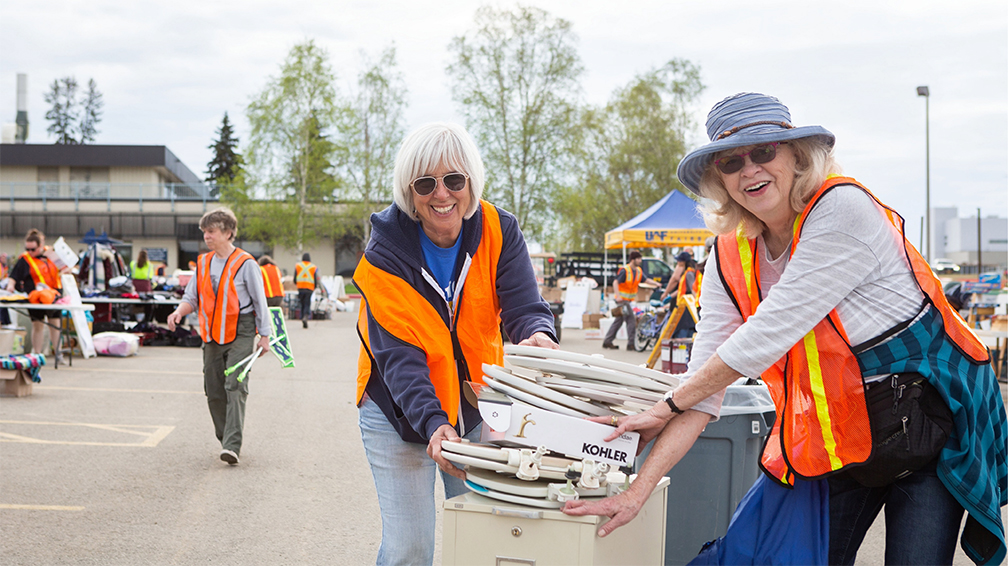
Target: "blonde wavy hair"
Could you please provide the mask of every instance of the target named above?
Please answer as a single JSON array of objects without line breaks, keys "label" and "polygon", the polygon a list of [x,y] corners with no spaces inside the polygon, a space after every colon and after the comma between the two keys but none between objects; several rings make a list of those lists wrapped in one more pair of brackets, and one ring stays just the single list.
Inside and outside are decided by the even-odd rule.
[{"label": "blonde wavy hair", "polygon": [[[734,233],[740,224],[747,238],[754,238],[763,233],[766,227],[764,223],[734,200],[729,194],[715,165],[717,160],[738,148],[734,148],[714,155],[705,169],[699,183],[700,195],[704,198],[699,207],[703,215],[707,227],[716,234]],[[801,213],[809,201],[830,174],[841,174],[841,168],[835,159],[832,147],[814,136],[787,141],[795,156],[794,179],[790,196],[790,206],[797,213]]]}]

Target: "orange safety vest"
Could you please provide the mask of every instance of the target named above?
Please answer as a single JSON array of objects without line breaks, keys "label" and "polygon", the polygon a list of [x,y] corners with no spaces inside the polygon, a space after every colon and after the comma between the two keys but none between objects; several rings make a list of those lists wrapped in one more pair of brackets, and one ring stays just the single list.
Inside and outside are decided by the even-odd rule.
[{"label": "orange safety vest", "polygon": [[628,264],[623,267],[627,274],[626,276],[627,280],[622,283],[617,282],[617,287],[621,298],[631,301],[635,300],[637,294],[638,286],[643,276],[643,270],[638,267],[635,268]]},{"label": "orange safety vest", "polygon": [[[47,257],[36,258],[27,252],[24,252],[21,257],[28,263],[33,280],[36,285],[42,283],[54,289],[59,290],[62,288],[60,274],[59,270],[53,262]],[[44,249],[48,250],[50,249],[47,245]]]},{"label": "orange safety vest", "polygon": [[[774,400],[777,418],[761,454],[761,465],[767,473],[785,485],[794,485],[794,477],[817,478],[869,460],[872,450],[872,439],[861,371],[835,308],[780,359],[761,375]],[[746,239],[740,227],[734,238],[724,234],[717,238],[717,267],[744,321],[756,311],[761,299],[756,239]],[[988,357],[987,350],[945,298],[940,282],[916,249],[904,238],[904,246],[914,275],[921,289],[941,314],[946,332],[965,355],[978,363],[984,363]],[[881,203],[864,187],[851,178],[833,176],[826,181],[796,220],[790,254],[796,250],[805,219],[824,193],[837,185],[848,184],[858,186],[883,207],[890,222],[903,234],[903,220],[894,211]]]},{"label": "orange safety vest", "polygon": [[[461,396],[452,332],[436,309],[413,287],[402,279],[371,265],[365,253],[352,277],[362,294],[357,327],[362,343],[359,355],[356,399],[359,406],[371,376],[372,362],[369,345],[368,314],[384,329],[400,340],[426,353],[429,376],[441,405],[453,427],[457,422]],[[503,346],[500,329],[500,306],[496,291],[496,275],[503,242],[499,213],[493,205],[481,200],[483,216],[481,240],[463,283],[465,291],[457,289],[458,304],[453,313],[455,332],[461,347],[461,354],[471,380],[483,384],[483,363],[503,365]]]},{"label": "orange safety vest", "polygon": [[315,290],[315,275],[317,268],[313,263],[307,262],[301,262],[295,265],[295,282],[298,289],[306,289]]},{"label": "orange safety vest", "polygon": [[698,296],[699,294],[700,281],[702,276],[695,268],[689,268],[681,275],[677,295],[679,297],[683,296],[687,293],[687,274],[693,272],[695,276],[693,286],[688,289],[691,294]]},{"label": "orange safety vest", "polygon": [[198,302],[199,333],[204,342],[215,342],[219,344],[228,344],[236,338],[238,318],[241,310],[234,281],[235,276],[242,265],[249,260],[256,261],[250,254],[236,247],[227,260],[218,283],[217,292],[213,289],[210,271],[211,260],[215,252],[204,253],[198,257],[196,270]]},{"label": "orange safety vest", "polygon": [[263,277],[266,298],[281,297],[284,295],[279,268],[273,264],[267,264],[260,267]]}]

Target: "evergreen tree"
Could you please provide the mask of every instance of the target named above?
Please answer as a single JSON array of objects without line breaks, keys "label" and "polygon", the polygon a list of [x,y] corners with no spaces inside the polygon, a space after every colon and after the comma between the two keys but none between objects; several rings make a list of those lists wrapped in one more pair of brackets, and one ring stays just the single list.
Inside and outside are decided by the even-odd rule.
[{"label": "evergreen tree", "polygon": [[57,144],[84,144],[94,142],[98,133],[97,126],[101,120],[103,104],[102,94],[98,91],[94,79],[89,80],[86,92],[78,94],[78,83],[74,77],[70,76],[54,80],[49,91],[44,96],[44,100],[51,106],[44,116],[50,124],[46,131],[55,136]]},{"label": "evergreen tree", "polygon": [[226,111],[221,126],[217,131],[217,140],[208,147],[214,151],[213,159],[208,163],[206,181],[210,183],[224,184],[233,182],[242,167],[242,158],[236,151],[238,140],[234,135],[232,125],[229,121]]}]

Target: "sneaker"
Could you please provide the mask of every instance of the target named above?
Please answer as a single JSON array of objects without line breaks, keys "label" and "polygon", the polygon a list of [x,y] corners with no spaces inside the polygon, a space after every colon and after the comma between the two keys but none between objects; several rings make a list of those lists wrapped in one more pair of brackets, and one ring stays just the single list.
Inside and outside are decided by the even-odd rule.
[{"label": "sneaker", "polygon": [[66,360],[64,356],[60,353],[57,353],[55,357],[55,363],[57,366],[62,365],[66,365]]},{"label": "sneaker", "polygon": [[604,343],[603,342],[602,347],[606,349],[614,349],[618,350],[619,348],[618,346],[610,343]]},{"label": "sneaker", "polygon": [[303,328],[307,329],[308,328],[308,324],[307,320],[302,320]]},{"label": "sneaker", "polygon": [[230,465],[237,465],[239,462],[238,455],[233,451],[227,449],[223,449],[220,453],[220,459]]}]

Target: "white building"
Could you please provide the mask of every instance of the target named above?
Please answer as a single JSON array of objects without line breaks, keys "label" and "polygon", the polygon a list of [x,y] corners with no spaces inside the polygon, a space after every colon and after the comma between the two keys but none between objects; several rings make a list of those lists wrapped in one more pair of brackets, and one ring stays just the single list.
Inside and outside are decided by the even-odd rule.
[{"label": "white building", "polygon": [[1003,269],[1008,263],[1008,218],[991,215],[978,219],[977,215],[959,218],[957,207],[934,207],[931,212],[932,227],[931,234],[931,242],[932,258],[947,258],[961,265],[977,265],[979,242],[980,260],[984,266],[999,266]]}]

